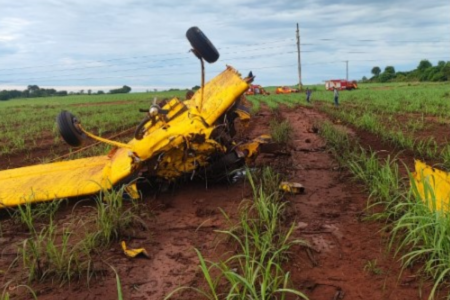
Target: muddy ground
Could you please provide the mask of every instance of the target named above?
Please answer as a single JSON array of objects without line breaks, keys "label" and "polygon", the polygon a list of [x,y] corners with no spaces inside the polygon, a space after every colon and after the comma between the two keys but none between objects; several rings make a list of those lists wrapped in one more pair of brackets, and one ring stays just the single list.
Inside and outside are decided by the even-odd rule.
[{"label": "muddy ground", "polygon": [[[289,155],[264,154],[256,161],[260,165],[271,165],[290,180],[304,184],[305,194],[286,196],[289,203],[289,219],[296,224],[294,237],[308,241],[312,249],[308,254],[304,247],[293,248],[289,261],[285,266],[291,273],[293,286],[306,294],[312,300],[360,299],[390,299],[394,300],[427,299],[432,283],[416,275],[413,270],[407,270],[400,275],[400,265],[392,253],[387,252],[386,237],[382,223],[363,221],[368,197],[362,186],[352,180],[349,174],[338,165],[326,148],[326,144],[312,128],[316,122],[322,122],[328,118],[313,107],[280,108],[281,117],[290,121],[294,129],[294,137]],[[119,274],[125,299],[160,299],[179,286],[205,287],[198,267],[199,261],[193,248],[199,249],[207,259],[217,261],[231,246],[215,231],[230,227],[220,210],[224,211],[234,219],[240,202],[252,195],[250,188],[243,180],[233,184],[184,183],[166,192],[155,195],[147,191],[144,201],[148,210],[147,230],[134,234],[128,241],[129,247],[145,247],[151,257],[130,259],[124,256],[118,242],[102,253],[102,259],[115,267]],[[92,280],[88,289],[84,280],[63,285],[51,282],[29,283],[40,299],[117,299],[115,274],[106,268],[104,273]],[[7,214],[3,212],[0,216],[2,224],[0,267],[0,283],[4,284],[13,278],[21,278],[8,288],[12,294],[16,294],[15,283],[28,283],[18,267],[8,269],[15,255],[18,243],[28,235],[13,225]],[[253,118],[246,135],[252,138],[269,131],[269,123],[273,116],[270,110],[264,109]],[[89,214],[93,204],[88,202],[74,207],[73,201],[58,211],[57,219],[60,223]],[[383,147],[377,139],[363,132],[352,131],[356,136],[361,135],[363,145],[378,149]],[[189,292],[175,295],[174,299],[202,299],[198,295]],[[19,292],[19,299],[29,299],[27,295]]]}]

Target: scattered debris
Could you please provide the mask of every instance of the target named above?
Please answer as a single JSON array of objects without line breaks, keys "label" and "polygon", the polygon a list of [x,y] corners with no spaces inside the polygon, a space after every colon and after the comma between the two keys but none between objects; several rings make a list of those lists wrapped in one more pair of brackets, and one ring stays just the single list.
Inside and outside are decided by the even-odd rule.
[{"label": "scattered debris", "polygon": [[305,190],[302,184],[294,182],[289,182],[283,181],[285,182],[281,182],[279,186],[279,189],[292,194],[297,194],[304,193]]},{"label": "scattered debris", "polygon": [[127,257],[134,258],[139,255],[143,256],[147,258],[151,258],[150,257],[145,248],[141,248],[133,249],[127,248],[125,241],[122,241],[121,244],[122,250],[123,248],[124,253]]}]

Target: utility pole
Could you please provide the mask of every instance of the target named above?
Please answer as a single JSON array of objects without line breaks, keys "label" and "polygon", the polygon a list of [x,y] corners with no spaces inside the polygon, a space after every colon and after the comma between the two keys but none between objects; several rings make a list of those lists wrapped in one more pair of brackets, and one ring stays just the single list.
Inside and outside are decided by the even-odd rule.
[{"label": "utility pole", "polygon": [[348,62],[349,62],[347,59],[346,64],[346,79],[348,82]]},{"label": "utility pole", "polygon": [[296,35],[297,41],[298,59],[298,64],[299,82],[299,89],[302,90],[302,82],[301,67],[301,63],[300,46],[300,36],[299,29],[299,25],[297,22],[297,28]]}]

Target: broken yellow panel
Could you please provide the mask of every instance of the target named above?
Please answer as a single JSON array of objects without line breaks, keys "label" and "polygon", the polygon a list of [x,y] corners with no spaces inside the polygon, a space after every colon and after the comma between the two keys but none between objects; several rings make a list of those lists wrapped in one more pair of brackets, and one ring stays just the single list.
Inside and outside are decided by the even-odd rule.
[{"label": "broken yellow panel", "polygon": [[416,159],[415,164],[415,172],[412,174],[414,183],[421,198],[424,202],[428,204],[431,210],[450,210],[450,174],[441,170],[431,167]]},{"label": "broken yellow panel", "polygon": [[150,258],[145,248],[139,248],[135,249],[127,248],[125,241],[122,241],[121,244],[123,250],[125,255],[131,258],[133,258],[141,254],[146,257],[149,258]]},{"label": "broken yellow panel", "polygon": [[237,98],[247,90],[249,86],[244,80],[242,80],[239,74],[234,68],[227,66],[227,69],[218,76],[217,76],[205,85],[203,99],[203,103],[201,103],[201,91],[199,90],[196,92],[190,101],[195,106],[199,108],[201,107],[201,116],[208,125],[212,125],[220,116],[230,108]]},{"label": "broken yellow panel", "polygon": [[304,192],[304,188],[302,184],[295,182],[288,182],[284,181],[280,183],[279,188],[280,190],[293,194],[299,194]]}]

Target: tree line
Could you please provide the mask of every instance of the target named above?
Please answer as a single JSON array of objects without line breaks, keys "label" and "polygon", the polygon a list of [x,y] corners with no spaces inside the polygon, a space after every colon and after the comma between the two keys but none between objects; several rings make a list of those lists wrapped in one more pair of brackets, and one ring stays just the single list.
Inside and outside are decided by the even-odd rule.
[{"label": "tree line", "polygon": [[[100,90],[95,93],[92,93],[92,90],[81,90],[77,92],[68,92],[64,90],[58,91],[52,88],[48,89],[42,88],[36,85],[28,85],[26,90],[21,91],[19,90],[4,90],[0,91],[0,101],[5,101],[10,99],[19,98],[28,98],[49,97],[56,96],[79,95],[98,95],[105,94],[105,92]],[[112,89],[107,93],[111,94],[128,93],[133,89],[128,86],[125,85],[121,88],[116,89]]]},{"label": "tree line", "polygon": [[445,81],[450,81],[450,61],[439,61],[434,67],[429,60],[425,59],[420,61],[420,62],[416,69],[410,71],[402,72],[396,72],[394,66],[386,66],[383,72],[379,66],[374,66],[371,71],[373,76],[369,79],[365,75],[362,79],[363,82],[397,82],[420,81],[430,81],[434,82]]}]

